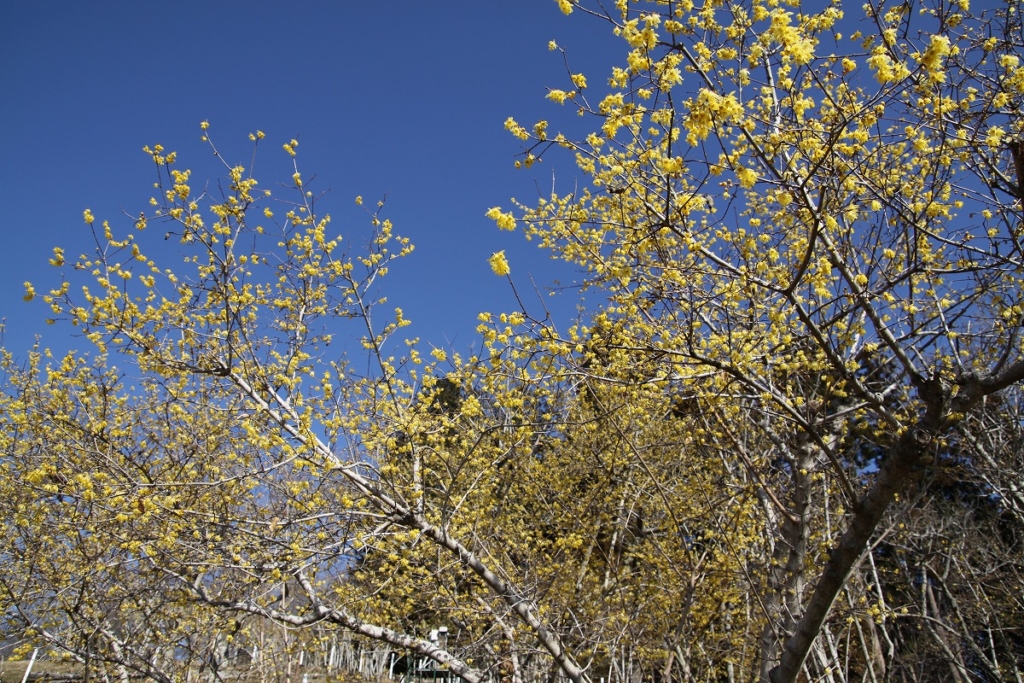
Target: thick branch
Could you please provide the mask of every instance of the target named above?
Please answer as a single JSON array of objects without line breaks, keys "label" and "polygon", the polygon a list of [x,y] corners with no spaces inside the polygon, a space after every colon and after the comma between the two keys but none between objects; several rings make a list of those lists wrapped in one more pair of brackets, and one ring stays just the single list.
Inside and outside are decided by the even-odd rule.
[{"label": "thick branch", "polygon": [[921,476],[924,451],[936,436],[950,428],[985,397],[1024,380],[1024,360],[1018,360],[1001,371],[982,377],[968,375],[960,379],[961,391],[950,401],[938,377],[919,388],[929,408],[916,427],[904,432],[889,453],[879,472],[873,487],[859,502],[850,525],[833,551],[804,613],[787,641],[779,664],[770,673],[771,683],[793,683],[801,669],[808,653],[826,618],[887,509],[897,494],[905,490]]},{"label": "thick branch", "polygon": [[771,683],[794,683],[810,649],[835,601],[860,558],[867,544],[888,507],[896,495],[919,477],[921,472],[920,461],[932,438],[932,432],[920,426],[904,433],[890,452],[879,473],[872,489],[861,499],[849,527],[837,544],[815,589],[806,610],[786,643],[779,665],[770,672]]}]

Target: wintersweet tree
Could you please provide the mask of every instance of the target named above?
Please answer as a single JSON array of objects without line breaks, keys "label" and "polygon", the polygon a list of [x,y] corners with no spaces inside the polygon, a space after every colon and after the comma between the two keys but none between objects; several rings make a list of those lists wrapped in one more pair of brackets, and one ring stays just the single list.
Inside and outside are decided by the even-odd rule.
[{"label": "wintersweet tree", "polygon": [[[451,359],[445,385],[414,348],[397,361],[388,348],[406,321],[398,308],[377,326],[384,300],[375,288],[390,266],[413,249],[378,212],[370,213],[371,241],[363,254],[344,254],[295,166],[289,197],[272,198],[242,166],[228,166],[223,196],[195,196],[172,152],[146,147],[159,172],[157,209],[135,221],[133,232],[120,235],[85,211],[98,248],[73,264],[93,282],[72,288],[70,279],[44,297],[56,317],[67,319],[98,347],[100,372],[88,373],[74,356],[47,363],[36,355],[28,369],[15,371],[8,395],[14,425],[34,429],[35,440],[13,436],[7,444],[7,480],[28,483],[8,522],[24,539],[56,522],[46,539],[74,550],[65,571],[43,575],[27,539],[8,550],[15,569],[5,597],[22,608],[23,627],[82,658],[90,647],[121,668],[152,674],[168,661],[132,648],[119,606],[102,612],[111,596],[86,590],[72,600],[60,577],[72,582],[102,560],[83,548],[94,543],[113,556],[102,565],[127,572],[167,600],[133,616],[146,625],[197,604],[203,613],[259,616],[296,627],[329,622],[436,660],[467,680],[480,680],[483,672],[417,633],[392,630],[424,583],[436,588],[470,583],[523,628],[572,676],[580,672],[526,592],[475,537],[475,521],[492,500],[495,463],[530,451],[542,435],[534,421],[508,418],[526,409],[513,368],[506,374],[503,359]],[[325,360],[338,321],[354,321],[372,370],[360,375],[342,359]],[[177,237],[185,256],[184,275],[147,258],[146,224],[157,221],[163,238]],[[437,410],[441,389],[464,390],[469,392],[456,412]],[[188,620],[174,620],[161,640],[172,643],[190,628]],[[114,353],[131,368],[124,376],[106,357]],[[376,564],[371,576],[359,566],[362,557]],[[64,252],[58,248],[51,263],[64,267]],[[487,390],[487,407],[469,390]],[[424,564],[420,546],[434,549]],[[136,596],[130,582],[113,582]],[[83,608],[97,621],[82,622]],[[294,157],[297,142],[283,146]],[[108,583],[112,569],[98,570]]]},{"label": "wintersweet tree", "polygon": [[[380,284],[412,249],[376,206],[365,230],[332,227],[321,197],[293,164],[283,187],[268,193],[246,167],[226,164],[221,185],[197,183],[162,146],[146,149],[160,176],[153,207],[125,225],[84,214],[97,248],[72,260],[57,248],[51,262],[67,279],[41,297],[97,347],[95,353],[5,359],[0,515],[4,630],[50,645],[124,680],[136,673],[167,682],[222,661],[228,648],[251,647],[266,624],[283,625],[282,648],[335,627],[432,659],[465,679],[686,680],[910,679],[934,656],[957,678],[1019,676],[1022,605],[1012,587],[1021,558],[1019,453],[1021,156],[1021,29],[1015,4],[985,15],[956,4],[831,7],[810,14],[774,3],[616,3],[614,8],[560,0],[563,12],[595,15],[623,39],[623,59],[610,75],[572,71],[548,99],[595,123],[582,140],[554,133],[551,123],[505,126],[527,144],[520,165],[529,168],[567,148],[578,168],[575,189],[488,215],[580,267],[590,309],[583,323],[564,327],[528,310],[480,314],[480,351],[473,355],[403,343],[406,316],[386,303]],[[494,273],[515,280],[516,266],[500,251],[489,259]],[[973,565],[988,566],[999,581],[972,585]],[[149,258],[170,243],[185,260],[174,264]],[[272,153],[289,162],[299,153],[293,140]],[[446,643],[426,637],[440,623],[450,628]],[[339,352],[338,338],[355,336],[360,348]]]},{"label": "wintersweet tree", "polygon": [[[850,594],[849,624],[861,626],[851,580],[888,510],[910,493],[985,399],[1024,380],[1021,346],[1021,188],[1024,184],[1022,28],[1018,3],[973,12],[966,1],[820,6],[772,2],[617,2],[612,5],[561,0],[563,12],[594,15],[623,39],[623,58],[609,76],[569,72],[549,99],[594,122],[593,132],[578,140],[556,133],[546,120],[527,128],[510,118],[506,127],[525,144],[521,166],[552,160],[561,147],[571,152],[584,183],[509,211],[491,209],[500,228],[515,228],[587,273],[586,284],[608,296],[606,312],[620,322],[615,340],[621,371],[633,364],[643,368],[640,377],[697,408],[694,434],[703,448],[721,450],[760,491],[769,547],[758,568],[757,603],[767,620],[760,636],[759,679],[793,682],[805,666],[810,677],[839,675],[844,654],[817,637],[825,630],[854,634],[834,613]],[[584,327],[560,338],[567,353],[595,332]],[[606,378],[583,359],[579,371],[595,382]],[[868,641],[866,661],[882,661],[882,652]]]}]

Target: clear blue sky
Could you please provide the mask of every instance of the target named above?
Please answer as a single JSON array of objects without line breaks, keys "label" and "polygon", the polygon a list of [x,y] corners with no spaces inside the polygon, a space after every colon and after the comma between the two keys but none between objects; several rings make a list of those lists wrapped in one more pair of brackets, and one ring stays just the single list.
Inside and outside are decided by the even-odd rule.
[{"label": "clear blue sky", "polygon": [[[414,323],[408,332],[430,344],[467,349],[475,339],[476,313],[512,309],[516,305],[506,282],[490,273],[486,260],[493,251],[506,249],[520,290],[530,293],[530,275],[541,286],[573,276],[516,234],[499,231],[483,214],[489,207],[550,192],[552,171],[556,169],[562,190],[572,187],[572,170],[566,159],[517,172],[512,166],[520,144],[502,129],[508,115],[528,125],[540,118],[550,119],[552,132],[575,124],[573,113],[544,99],[547,87],[569,88],[561,55],[546,48],[552,38],[568,49],[574,71],[586,71],[597,86],[624,52],[605,24],[580,15],[565,18],[552,0],[405,2],[386,0],[371,2],[59,2],[0,2],[0,122],[6,134],[0,149],[0,224],[4,240],[0,316],[6,319],[5,346],[22,355],[38,332],[49,347],[87,349],[85,340],[70,340],[67,325],[45,326],[46,305],[22,302],[22,282],[30,279],[41,293],[59,281],[59,270],[46,265],[53,246],[62,245],[71,257],[90,248],[90,236],[81,218],[84,207],[127,230],[122,212],[139,213],[152,193],[153,169],[140,147],[158,142],[179,152],[180,166],[193,168],[196,185],[211,177],[215,167],[200,139],[199,122],[208,118],[214,138],[230,162],[246,162],[250,148],[245,135],[259,128],[267,133],[256,177],[287,180],[291,163],[279,145],[297,137],[304,178],[316,174],[318,189],[332,189],[324,205],[336,219],[332,226],[351,241],[362,241],[366,228],[352,202],[357,194],[371,202],[387,195],[387,215],[416,245],[416,251],[385,283],[390,303],[403,307]],[[571,293],[553,304],[565,320],[577,302]],[[171,267],[179,263],[173,239],[162,257]]]}]

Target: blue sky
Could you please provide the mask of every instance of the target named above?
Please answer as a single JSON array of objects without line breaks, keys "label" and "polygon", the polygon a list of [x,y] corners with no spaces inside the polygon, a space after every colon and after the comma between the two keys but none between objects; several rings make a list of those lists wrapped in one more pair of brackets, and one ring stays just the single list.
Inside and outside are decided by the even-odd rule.
[{"label": "blue sky", "polygon": [[[413,2],[390,0],[371,2],[67,2],[0,2],[0,120],[6,133],[0,152],[0,227],[4,240],[0,316],[6,319],[5,347],[22,355],[37,333],[52,348],[88,348],[87,341],[71,339],[67,325],[46,326],[46,304],[22,302],[22,281],[31,280],[40,292],[59,282],[60,272],[46,264],[57,244],[72,256],[90,249],[90,235],[81,218],[84,208],[126,230],[129,223],[122,213],[147,210],[154,174],[141,146],[159,143],[179,153],[179,166],[193,168],[195,184],[215,179],[216,166],[200,139],[199,121],[209,120],[214,140],[230,162],[246,162],[251,151],[246,134],[261,128],[268,136],[258,161],[257,178],[287,180],[292,169],[280,143],[297,137],[304,179],[316,174],[318,190],[331,189],[323,205],[336,218],[332,226],[353,243],[363,240],[367,226],[352,202],[357,194],[371,202],[387,196],[386,216],[417,246],[414,254],[390,275],[385,287],[390,303],[403,308],[414,323],[408,332],[430,344],[465,350],[474,343],[477,312],[514,309],[515,301],[506,281],[491,274],[486,259],[496,250],[506,249],[519,290],[573,280],[572,270],[553,262],[517,234],[501,232],[483,214],[489,207],[550,192],[553,170],[563,190],[572,186],[572,167],[564,155],[558,163],[516,172],[512,164],[521,147],[502,127],[508,115],[525,124],[549,118],[552,132],[575,124],[573,113],[544,99],[548,87],[569,89],[561,55],[546,48],[552,38],[567,49],[574,71],[588,71],[592,85],[600,82],[623,50],[604,24],[579,14],[565,18],[551,0]],[[572,292],[548,301],[564,320],[570,318],[578,300]],[[177,266],[177,248],[172,239],[155,259]]]}]

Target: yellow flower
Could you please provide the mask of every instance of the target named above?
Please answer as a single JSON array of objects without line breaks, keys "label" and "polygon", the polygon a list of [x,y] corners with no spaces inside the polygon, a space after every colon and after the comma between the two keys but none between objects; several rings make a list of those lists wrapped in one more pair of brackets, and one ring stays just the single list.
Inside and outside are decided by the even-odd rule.
[{"label": "yellow flower", "polygon": [[948,37],[937,35],[931,37],[930,43],[923,56],[919,57],[921,65],[929,72],[929,80],[934,83],[940,83],[944,82],[946,77],[943,67],[943,61],[946,56],[950,54],[950,42]]},{"label": "yellow flower", "polygon": [[547,98],[559,104],[563,104],[569,95],[564,91],[556,89],[551,89],[548,94]]},{"label": "yellow flower", "polygon": [[751,169],[746,167],[742,167],[737,170],[737,176],[742,187],[747,188],[753,187],[757,180],[757,173]]},{"label": "yellow flower", "polygon": [[201,130],[207,130],[209,127],[209,121],[205,120],[201,122],[200,126]]},{"label": "yellow flower", "polygon": [[807,64],[814,57],[814,43],[809,39],[803,36],[797,27],[793,26],[790,22],[793,14],[780,10],[775,10],[772,14],[772,24],[768,31],[768,36],[782,45],[783,54],[793,60],[798,65]]},{"label": "yellow flower", "polygon": [[493,272],[499,276],[506,276],[510,274],[511,270],[505,255],[504,249],[503,251],[496,252],[490,257],[488,262]]},{"label": "yellow flower", "polygon": [[24,282],[25,293],[22,298],[26,301],[32,301],[35,296],[35,291],[33,286],[29,281]]},{"label": "yellow flower", "polygon": [[1005,135],[1005,130],[998,126],[990,128],[986,136],[986,144],[989,148],[996,149],[1000,146]]},{"label": "yellow flower", "polygon": [[504,127],[516,137],[522,140],[526,140],[529,139],[529,135],[528,131],[511,117],[509,117],[505,122]]},{"label": "yellow flower", "polygon": [[86,224],[91,225],[94,221],[94,217],[90,209],[86,209],[83,213],[84,220]]},{"label": "yellow flower", "polygon": [[503,230],[515,230],[516,222],[514,215],[511,213],[502,213],[499,207],[493,207],[487,211],[485,215],[492,220],[494,220],[499,228]]}]

